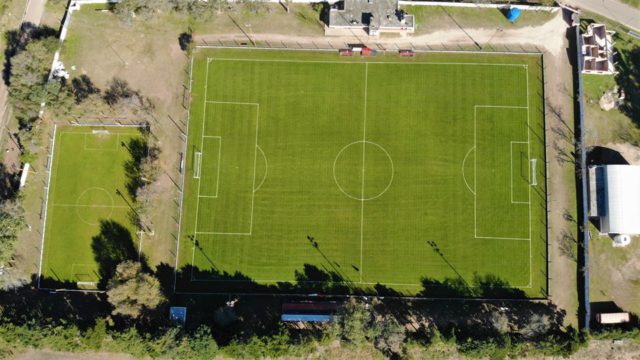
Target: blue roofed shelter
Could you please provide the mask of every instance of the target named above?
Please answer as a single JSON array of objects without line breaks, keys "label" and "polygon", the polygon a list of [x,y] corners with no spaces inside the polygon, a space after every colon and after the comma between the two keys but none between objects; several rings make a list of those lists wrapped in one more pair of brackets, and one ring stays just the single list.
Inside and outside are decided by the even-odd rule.
[{"label": "blue roofed shelter", "polygon": [[170,312],[169,317],[170,321],[183,325],[186,323],[186,318],[187,308],[185,307],[170,307]]}]

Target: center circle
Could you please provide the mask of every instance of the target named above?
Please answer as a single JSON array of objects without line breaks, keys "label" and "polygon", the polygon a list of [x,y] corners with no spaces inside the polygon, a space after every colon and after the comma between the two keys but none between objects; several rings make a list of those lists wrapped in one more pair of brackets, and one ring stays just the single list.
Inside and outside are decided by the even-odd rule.
[{"label": "center circle", "polygon": [[114,202],[112,195],[106,190],[100,187],[92,187],[83,191],[77,199],[75,208],[77,216],[85,223],[89,225],[99,225],[101,220],[108,219],[112,215]]},{"label": "center circle", "polygon": [[381,196],[390,188],[394,175],[394,168],[392,159],[388,152],[380,145],[374,142],[368,141],[357,141],[347,145],[340,150],[336,156],[333,166],[333,176],[336,184],[340,191],[350,198],[361,201],[372,200]]}]

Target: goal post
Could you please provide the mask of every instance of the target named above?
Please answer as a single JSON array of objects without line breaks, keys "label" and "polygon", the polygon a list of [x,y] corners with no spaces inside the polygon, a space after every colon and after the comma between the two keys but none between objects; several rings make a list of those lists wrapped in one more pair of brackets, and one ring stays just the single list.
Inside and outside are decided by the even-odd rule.
[{"label": "goal post", "polygon": [[536,169],[537,163],[537,159],[533,158],[535,159],[531,159],[531,174],[532,172],[531,179],[531,185],[536,187],[537,183]]},{"label": "goal post", "polygon": [[202,158],[202,153],[200,152],[195,152],[194,159],[194,170],[193,177],[197,179],[201,178],[200,177],[201,168]]}]

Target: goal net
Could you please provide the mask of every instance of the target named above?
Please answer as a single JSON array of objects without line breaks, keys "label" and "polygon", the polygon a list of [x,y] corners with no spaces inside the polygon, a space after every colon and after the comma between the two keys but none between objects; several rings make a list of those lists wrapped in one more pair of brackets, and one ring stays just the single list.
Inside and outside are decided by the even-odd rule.
[{"label": "goal net", "polygon": [[92,134],[97,135],[108,135],[111,133],[107,130],[92,130]]},{"label": "goal net", "polygon": [[194,161],[194,172],[193,177],[199,180],[200,176],[201,165],[202,153],[200,152],[195,152]]},{"label": "goal net", "polygon": [[531,159],[531,173],[532,171],[531,185],[533,186],[537,185],[537,181],[536,170],[537,159]]}]

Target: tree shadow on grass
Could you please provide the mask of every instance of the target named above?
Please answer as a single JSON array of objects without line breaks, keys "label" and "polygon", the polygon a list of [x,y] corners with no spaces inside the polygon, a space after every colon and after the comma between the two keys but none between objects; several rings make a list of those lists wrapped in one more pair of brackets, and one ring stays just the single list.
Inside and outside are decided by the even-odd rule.
[{"label": "tree shadow on grass", "polygon": [[124,168],[127,179],[126,189],[131,199],[135,201],[137,190],[144,185],[144,183],[141,177],[141,167],[142,161],[147,155],[149,151],[148,143],[144,138],[138,137],[134,137],[129,140],[127,144],[124,143],[120,144],[127,149],[131,157],[131,158],[124,163]]},{"label": "tree shadow on grass", "polygon": [[621,112],[628,116],[638,126],[640,126],[640,47],[634,47],[631,51],[619,51],[615,70],[619,72],[616,76],[616,81],[619,87],[624,91],[626,98],[620,107]]},{"label": "tree shadow on grass", "polygon": [[138,260],[138,253],[135,247],[131,232],[127,228],[112,220],[101,220],[100,225],[100,233],[92,238],[92,248],[95,260],[98,264],[100,277],[99,288],[104,289],[108,281],[113,275],[118,264],[127,260]]}]

